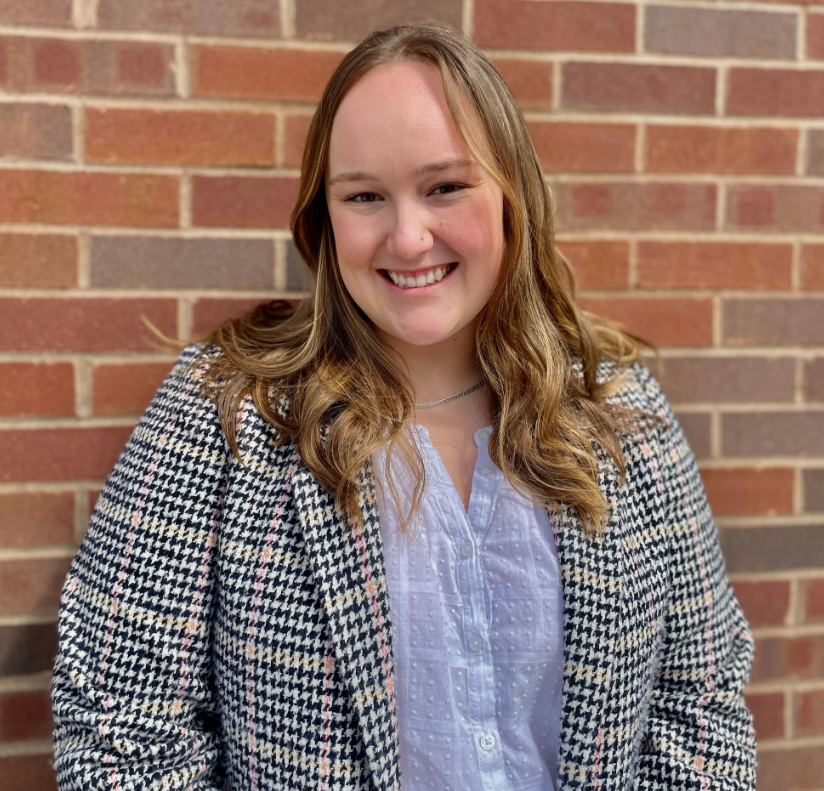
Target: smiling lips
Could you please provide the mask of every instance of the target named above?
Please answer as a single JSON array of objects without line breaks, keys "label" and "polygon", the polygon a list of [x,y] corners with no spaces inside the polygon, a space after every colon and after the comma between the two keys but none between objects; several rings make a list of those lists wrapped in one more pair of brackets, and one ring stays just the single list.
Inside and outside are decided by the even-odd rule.
[{"label": "smiling lips", "polygon": [[400,288],[412,289],[425,287],[441,280],[452,271],[458,265],[454,262],[449,264],[415,272],[402,273],[389,270],[383,270],[386,276],[392,283]]}]

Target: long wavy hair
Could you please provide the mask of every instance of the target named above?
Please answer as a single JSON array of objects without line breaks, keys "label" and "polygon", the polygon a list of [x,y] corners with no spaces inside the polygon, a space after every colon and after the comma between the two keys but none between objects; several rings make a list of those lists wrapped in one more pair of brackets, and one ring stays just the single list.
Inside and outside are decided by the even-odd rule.
[{"label": "long wavy hair", "polygon": [[262,416],[279,430],[280,441],[293,440],[304,463],[352,520],[360,519],[361,473],[375,451],[388,442],[387,464],[396,448],[411,466],[416,482],[405,524],[418,507],[425,487],[425,467],[405,427],[414,419],[414,389],[409,377],[380,342],[369,321],[347,292],[339,271],[324,184],[330,134],[337,109],[351,87],[370,70],[382,64],[411,61],[429,64],[439,71],[451,116],[468,149],[503,190],[505,248],[498,281],[477,325],[476,359],[485,377],[493,430],[489,443],[489,454],[515,488],[548,507],[574,507],[586,532],[598,531],[608,516],[608,505],[598,483],[599,454],[607,453],[622,475],[625,467],[618,434],[628,418],[605,400],[611,387],[596,376],[597,365],[610,360],[620,369],[639,357],[638,340],[613,324],[583,312],[576,304],[574,279],[570,266],[555,246],[552,199],[518,107],[508,88],[483,52],[464,35],[436,25],[407,25],[372,34],[346,55],[327,85],[309,129],[302,162],[300,191],[291,222],[295,245],[314,276],[313,294],[295,306],[280,300],[261,306],[243,318],[222,324],[209,337],[223,352],[209,368],[207,383],[217,400],[221,422],[233,451],[239,456],[236,418],[241,401],[250,395]]}]

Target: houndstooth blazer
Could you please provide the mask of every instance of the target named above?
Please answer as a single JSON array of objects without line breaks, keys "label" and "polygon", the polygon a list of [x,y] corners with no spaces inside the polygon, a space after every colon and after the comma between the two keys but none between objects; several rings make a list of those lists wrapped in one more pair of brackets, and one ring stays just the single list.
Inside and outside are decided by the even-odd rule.
[{"label": "houndstooth blazer", "polygon": [[[278,443],[275,429],[247,402],[238,418],[243,463],[231,455],[212,402],[200,395],[200,380],[213,350],[187,348],[139,424],[105,485],[63,591],[59,624],[59,652],[53,678],[55,765],[60,789],[182,790],[359,789],[401,789],[393,677],[392,636],[373,480],[367,467],[360,473],[362,527],[351,527],[288,442]],[[623,441],[628,467],[623,485],[611,465],[603,462],[599,480],[613,510],[602,538],[586,538],[571,510],[551,511],[563,579],[565,635],[560,789],[755,789],[755,736],[741,695],[752,661],[753,639],[728,582],[714,526],[693,458],[657,383],[641,365],[632,366],[614,401],[662,417],[658,426]]]}]

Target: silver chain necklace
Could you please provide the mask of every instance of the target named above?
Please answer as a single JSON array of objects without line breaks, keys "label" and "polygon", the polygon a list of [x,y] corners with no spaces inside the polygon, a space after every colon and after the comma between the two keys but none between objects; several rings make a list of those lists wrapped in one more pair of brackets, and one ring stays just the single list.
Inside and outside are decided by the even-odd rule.
[{"label": "silver chain necklace", "polygon": [[469,388],[459,393],[443,399],[432,402],[420,404],[414,404],[416,409],[428,409],[463,397],[479,389],[485,384],[485,380],[482,380]]}]

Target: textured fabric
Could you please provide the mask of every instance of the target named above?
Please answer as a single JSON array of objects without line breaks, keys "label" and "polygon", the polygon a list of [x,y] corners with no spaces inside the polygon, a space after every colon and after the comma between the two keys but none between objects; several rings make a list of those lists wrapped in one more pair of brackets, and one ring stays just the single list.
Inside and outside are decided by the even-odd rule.
[{"label": "textured fabric", "polygon": [[[247,402],[238,418],[242,464],[231,456],[213,404],[198,393],[203,364],[195,346],[185,351],[140,422],[104,487],[64,587],[59,622],[59,649],[53,680],[56,770],[60,789],[180,790],[249,789],[400,789],[393,669],[393,648],[373,475],[366,467],[359,476],[361,525],[350,524],[287,442]],[[741,699],[754,651],[751,634],[727,580],[716,532],[692,455],[657,384],[643,366],[632,367],[613,400],[661,417],[660,425],[623,441],[628,465],[624,483],[604,460],[599,483],[614,508],[601,538],[586,538],[572,510],[550,512],[564,587],[564,665],[559,787],[563,789],[754,789],[755,748],[751,719]]]},{"label": "textured fabric", "polygon": [[[504,791],[554,791],[558,775],[563,659],[563,606],[559,564],[547,513],[511,487],[486,450],[491,427],[474,432],[478,452],[467,511],[423,425],[411,427],[427,470],[427,487],[410,536],[402,534],[397,508],[388,490],[385,472],[386,449],[378,451],[373,462],[392,623],[400,753],[404,791]],[[392,459],[392,472],[406,513],[414,480],[401,457]]]}]

